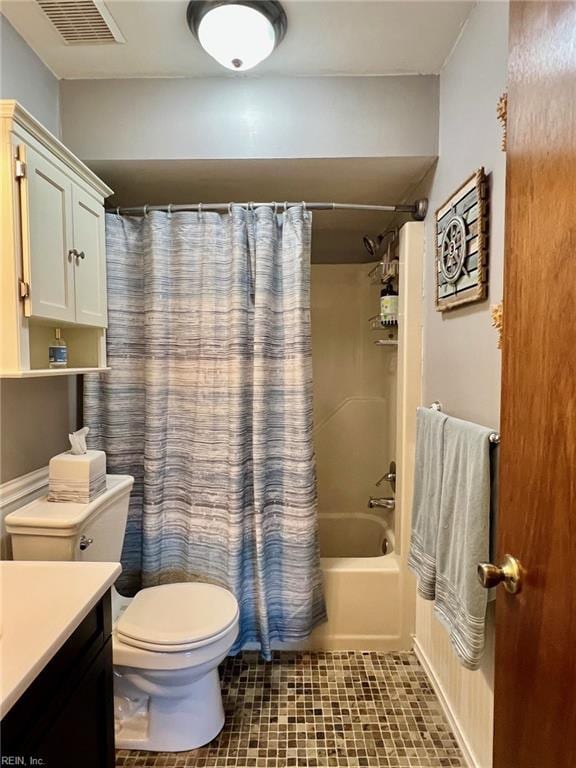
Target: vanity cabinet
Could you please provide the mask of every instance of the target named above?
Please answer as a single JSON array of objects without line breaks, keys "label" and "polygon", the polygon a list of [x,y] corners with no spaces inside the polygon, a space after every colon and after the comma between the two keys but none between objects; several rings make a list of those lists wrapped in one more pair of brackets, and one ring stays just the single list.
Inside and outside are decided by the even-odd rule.
[{"label": "vanity cabinet", "polygon": [[[4,333],[0,350],[0,376],[59,375],[106,368],[105,349],[105,329],[107,325],[106,268],[104,215],[104,199],[113,192],[60,142],[14,101],[1,101],[2,145],[2,183],[1,212],[3,255],[0,290],[2,302],[1,319]],[[60,328],[68,347],[69,368],[50,370],[48,364],[48,347],[56,328]]]},{"label": "vanity cabinet", "polygon": [[114,730],[111,602],[109,590],[90,612],[63,646],[2,720],[2,764],[53,766],[59,768],[114,768],[115,760]]}]

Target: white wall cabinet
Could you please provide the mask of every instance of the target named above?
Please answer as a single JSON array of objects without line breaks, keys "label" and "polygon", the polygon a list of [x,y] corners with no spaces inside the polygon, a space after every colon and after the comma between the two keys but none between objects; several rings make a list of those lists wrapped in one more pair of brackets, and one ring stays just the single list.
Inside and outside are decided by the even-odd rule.
[{"label": "white wall cabinet", "polygon": [[73,258],[75,278],[76,323],[100,327],[107,327],[106,261],[105,250],[104,208],[77,186],[72,187]]},{"label": "white wall cabinet", "polygon": [[20,183],[20,215],[22,227],[22,251],[24,280],[28,287],[24,308],[27,316],[72,323],[76,320],[74,286],[74,266],[69,256],[73,240],[72,215],[72,183],[69,177],[29,146],[16,144],[16,150],[26,169]]},{"label": "white wall cabinet", "polygon": [[[2,332],[0,347],[0,376],[59,375],[106,368],[105,349],[105,332],[107,317],[104,199],[113,192],[15,101],[0,101],[0,117],[2,125],[1,219],[3,252],[0,287]],[[69,368],[53,370],[48,368],[48,346],[56,327],[60,327],[69,347]]]}]

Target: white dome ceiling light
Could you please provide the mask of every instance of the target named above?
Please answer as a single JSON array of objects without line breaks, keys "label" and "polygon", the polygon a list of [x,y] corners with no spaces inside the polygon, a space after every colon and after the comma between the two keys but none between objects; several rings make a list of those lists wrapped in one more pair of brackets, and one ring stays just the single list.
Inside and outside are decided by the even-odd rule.
[{"label": "white dome ceiling light", "polygon": [[206,52],[223,66],[234,71],[245,71],[253,68],[269,56],[281,41],[286,33],[287,25],[287,17],[282,5],[276,0],[193,0],[188,4],[187,15],[188,26]]}]

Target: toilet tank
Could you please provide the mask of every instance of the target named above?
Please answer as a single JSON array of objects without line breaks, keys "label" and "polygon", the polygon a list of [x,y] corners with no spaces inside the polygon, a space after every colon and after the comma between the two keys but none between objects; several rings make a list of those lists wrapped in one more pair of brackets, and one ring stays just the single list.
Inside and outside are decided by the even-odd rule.
[{"label": "toilet tank", "polygon": [[127,520],[130,493],[134,482],[132,476],[116,475],[106,475],[106,491],[87,504],[52,502],[42,497],[6,516],[6,530],[10,534],[14,560],[74,561],[96,561],[115,562],[120,560]]}]

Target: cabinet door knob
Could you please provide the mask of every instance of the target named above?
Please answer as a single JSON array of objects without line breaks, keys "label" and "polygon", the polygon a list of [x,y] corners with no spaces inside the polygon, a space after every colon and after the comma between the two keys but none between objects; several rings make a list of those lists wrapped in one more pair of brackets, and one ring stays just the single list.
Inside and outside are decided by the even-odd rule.
[{"label": "cabinet door knob", "polygon": [[84,260],[85,258],[85,252],[83,251],[78,252],[78,250],[74,248],[69,250],[68,255],[69,260],[72,260],[72,258],[76,258],[77,265],[79,262],[79,260]]}]

